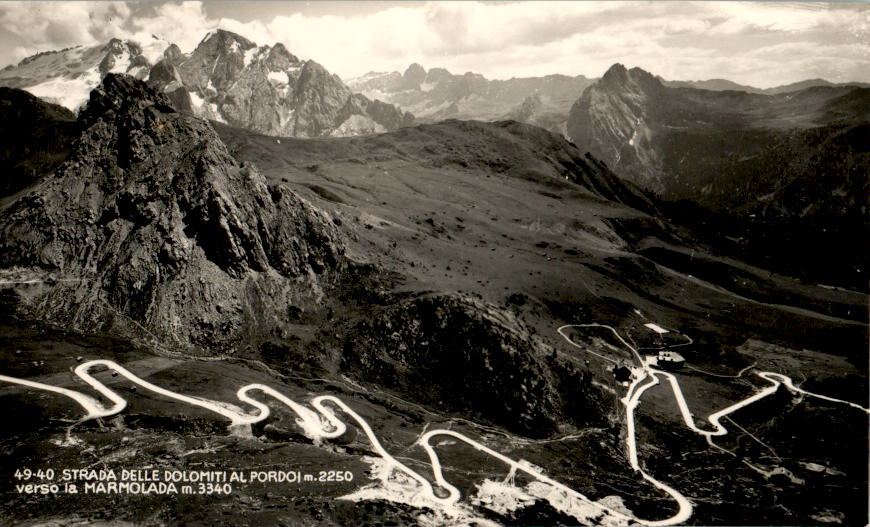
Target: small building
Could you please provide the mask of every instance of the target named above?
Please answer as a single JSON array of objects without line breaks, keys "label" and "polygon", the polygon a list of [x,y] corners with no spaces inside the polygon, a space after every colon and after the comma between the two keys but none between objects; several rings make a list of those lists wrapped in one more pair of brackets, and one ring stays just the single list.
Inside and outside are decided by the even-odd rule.
[{"label": "small building", "polygon": [[684,365],[685,359],[682,355],[676,352],[667,350],[661,350],[655,358],[656,360],[656,365],[662,369],[671,371],[679,369]]},{"label": "small building", "polygon": [[626,383],[630,381],[632,376],[631,370],[625,366],[615,366],[612,371],[613,371],[616,381],[622,383]]}]

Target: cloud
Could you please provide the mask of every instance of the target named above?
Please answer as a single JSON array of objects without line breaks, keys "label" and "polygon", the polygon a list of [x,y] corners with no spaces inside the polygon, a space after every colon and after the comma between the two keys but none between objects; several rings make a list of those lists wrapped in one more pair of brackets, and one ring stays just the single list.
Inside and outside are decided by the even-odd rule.
[{"label": "cloud", "polygon": [[[496,79],[554,73],[599,76],[614,62],[636,65],[673,79],[700,79],[731,76],[734,81],[765,86],[795,81],[825,72],[835,81],[870,80],[870,73],[855,66],[856,62],[870,58],[870,5],[801,3],[701,2],[443,2],[413,3],[355,13],[353,4],[348,4],[348,15],[313,15],[293,4],[259,3],[259,18],[244,24],[246,3],[237,3],[237,19],[231,9],[223,9],[224,18],[209,17],[207,5],[197,2],[167,3],[110,3],[104,2],[0,3],[0,23],[5,31],[16,36],[17,42],[2,52],[19,60],[25,53],[74,45],[103,43],[113,36],[147,41],[153,33],[189,52],[208,30],[220,27],[240,33],[260,45],[280,42],[302,59],[312,58],[346,79],[373,70],[403,70],[413,61],[428,67],[446,67],[456,72],[475,71]],[[796,42],[809,43],[798,47],[787,47]]]},{"label": "cloud", "polygon": [[142,16],[132,19],[130,25],[131,30],[123,37],[144,40],[152,35],[156,35],[162,39],[176,44],[183,50],[189,51],[193,49],[208,31],[218,27],[219,21],[209,19],[205,14],[202,2],[183,2],[179,3],[170,3],[159,5],[154,13],[147,16]]},{"label": "cloud", "polygon": [[0,4],[0,25],[18,38],[19,47],[24,50],[45,50],[81,44],[87,45],[106,41],[116,34],[126,34],[124,27],[130,15],[130,8],[125,3],[94,2],[13,2]]}]

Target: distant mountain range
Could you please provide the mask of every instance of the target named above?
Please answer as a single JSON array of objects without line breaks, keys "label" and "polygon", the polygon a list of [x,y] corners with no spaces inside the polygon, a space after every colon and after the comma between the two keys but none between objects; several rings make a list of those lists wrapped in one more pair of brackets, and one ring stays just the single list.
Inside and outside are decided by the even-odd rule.
[{"label": "distant mountain range", "polygon": [[[233,32],[220,29],[208,33],[191,53],[182,53],[177,45],[153,35],[147,43],[113,39],[105,45],[75,47],[39,53],[0,70],[0,87],[21,88],[47,101],[77,112],[87,100],[89,94],[108,73],[124,73],[145,81],[167,94],[175,108],[199,116],[268,135],[302,137],[351,136],[391,131],[416,122],[436,122],[447,118],[493,121],[508,119],[528,123],[565,135],[569,110],[586,89],[600,79],[556,74],[536,77],[491,80],[477,73],[454,74],[443,68],[426,69],[418,63],[411,64],[404,72],[371,72],[345,82],[313,60],[301,60],[279,43],[263,47]],[[845,87],[818,78],[762,90],[723,79],[695,81],[670,81],[657,77],[662,86],[773,95],[822,86]],[[869,86],[852,82],[851,86]]]},{"label": "distant mountain range", "polygon": [[[293,462],[304,474],[339,466],[346,481],[311,484],[300,494],[263,484],[238,485],[204,499],[152,500],[135,492],[95,493],[69,507],[63,496],[21,496],[10,477],[0,501],[9,523],[73,524],[85,516],[117,523],[142,517],[161,524],[364,525],[489,525],[668,524],[677,506],[647,484],[630,459],[692,497],[692,524],[809,525],[829,517],[846,526],[863,521],[867,508],[865,449],[866,413],[833,401],[866,406],[867,324],[866,272],[842,272],[850,263],[820,241],[797,237],[787,258],[803,273],[815,260],[821,267],[799,281],[747,262],[667,216],[665,206],[627,180],[650,174],[666,186],[675,154],[710,171],[709,184],[732,163],[746,161],[745,185],[775,178],[765,159],[787,162],[817,159],[797,181],[820,181],[804,194],[815,204],[842,197],[819,190],[840,181],[839,164],[848,162],[858,180],[868,135],[857,125],[866,91],[820,86],[780,96],[668,87],[647,72],[616,67],[582,93],[567,124],[577,143],[531,124],[448,119],[363,137],[320,137],[374,118],[384,105],[350,93],[338,78],[276,46],[257,48],[229,33],[211,33],[189,56],[170,46],[149,61],[150,51],[118,41],[95,63],[64,63],[69,54],[43,55],[20,67],[85,71],[41,84],[103,77],[77,114],[20,90],[0,88],[1,169],[4,195],[0,196],[0,402],[15,412],[2,431],[4,466],[41,457],[40,466],[79,469],[92,449],[102,469],[220,467],[261,472]],[[760,403],[711,448],[702,448],[693,417],[737,410],[734,400]],[[829,399],[812,403],[796,384],[744,387],[765,367]],[[656,353],[676,346],[688,367],[675,374],[655,369]],[[421,498],[420,485],[441,470],[438,489],[456,488],[458,501]],[[526,94],[510,112],[518,118],[534,118],[546,97]],[[253,132],[280,112],[296,139]],[[672,385],[676,400],[666,394],[640,397],[655,382]],[[842,252],[863,253],[858,235],[835,244]],[[287,78],[287,92],[276,97],[271,73]],[[590,498],[562,490],[561,482],[595,492]],[[447,437],[427,450],[421,448],[434,431]],[[743,426],[762,435],[753,444],[737,431]],[[625,521],[601,513],[624,510]],[[610,155],[608,165],[586,150]],[[148,80],[111,72],[121,68]]]},{"label": "distant mountain range", "polygon": [[450,118],[487,121],[514,120],[535,125],[565,136],[606,163],[616,174],[669,200],[691,200],[706,208],[749,216],[782,217],[864,215],[868,156],[865,138],[870,121],[870,88],[859,83],[837,84],[815,79],[762,90],[723,79],[699,81],[668,81],[643,70],[614,64],[601,79],[556,75],[492,81],[477,73],[454,74],[443,68],[427,69],[415,62],[403,72],[371,73],[345,82],[312,60],[301,60],[280,44],[261,46],[225,29],[209,32],[191,53],[182,53],[178,46],[156,37],[144,44],[114,39],[104,46],[78,47],[37,54],[0,71],[0,86],[22,88],[48,101],[78,112],[92,90],[108,73],[127,73],[164,93],[177,110],[262,134],[294,137],[357,136],[392,131],[415,122],[434,122]]},{"label": "distant mountain range", "polygon": [[743,85],[726,79],[714,79],[695,81],[670,81],[658,76],[656,77],[665,85],[669,87],[682,87],[702,89],[713,91],[723,91],[730,90],[772,95],[797,91],[820,86],[837,87],[849,86],[870,87],[870,83],[861,83],[857,82],[843,83],[832,83],[823,79],[811,79],[764,89],[762,89],[747,85]]},{"label": "distant mountain range", "polygon": [[157,38],[143,46],[134,42],[114,39],[104,46],[77,47],[34,55],[0,71],[0,86],[25,89],[34,95],[76,111],[87,101],[88,94],[109,73],[124,73],[143,80],[167,94],[176,109],[265,134],[301,137],[342,136],[384,132],[413,123],[413,116],[390,105],[356,94],[336,76],[312,60],[299,60],[282,45],[260,46],[230,31],[218,30],[208,33],[191,53],[185,54],[175,45]]},{"label": "distant mountain range", "polygon": [[458,75],[440,67],[427,70],[415,62],[403,72],[371,72],[348,81],[349,86],[367,96],[388,102],[412,113],[419,119],[428,123],[449,118],[481,120],[489,121],[510,118],[541,126],[552,131],[563,131],[565,117],[572,103],[593,80],[582,76],[549,75],[542,77],[514,78],[507,80],[490,80],[479,74],[470,72]]},{"label": "distant mountain range", "polygon": [[618,63],[584,92],[571,109],[567,127],[568,136],[580,147],[603,159],[616,173],[670,200],[689,199],[715,209],[741,209],[748,213],[771,216],[837,216],[864,213],[870,151],[866,140],[870,126],[870,89],[857,86],[816,85],[794,91],[767,94],[675,87],[638,68],[627,69]]},{"label": "distant mountain range", "polygon": [[[372,72],[348,80],[347,85],[370,98],[388,102],[412,113],[420,122],[432,122],[449,118],[493,121],[503,119],[510,119],[540,126],[551,131],[565,134],[566,119],[571,107],[586,88],[599,80],[582,76],[550,75],[539,77],[515,78],[504,80],[491,80],[477,73],[454,74],[443,68],[426,69],[415,62],[403,72]],[[850,86],[870,87],[867,83],[835,84],[822,79],[813,79],[766,89],[762,89],[723,79],[715,79],[696,81],[671,81],[656,77],[664,86],[678,88],[684,87],[715,91],[733,90],[750,93],[774,95],[821,86],[835,87]]]}]

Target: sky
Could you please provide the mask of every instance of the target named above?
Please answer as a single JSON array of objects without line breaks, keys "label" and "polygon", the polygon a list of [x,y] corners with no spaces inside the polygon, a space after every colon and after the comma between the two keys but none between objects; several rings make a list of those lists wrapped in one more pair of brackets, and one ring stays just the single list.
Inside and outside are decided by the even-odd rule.
[{"label": "sky", "polygon": [[0,2],[0,68],[39,51],[103,43],[114,37],[145,41],[156,35],[178,45],[185,52],[192,50],[210,29],[221,28],[236,32],[261,45],[280,42],[301,59],[314,59],[345,80],[372,71],[403,71],[414,61],[427,68],[444,67],[457,74],[472,71],[492,79],[557,74],[599,77],[614,63],[640,67],[670,80],[698,80],[722,78],[763,88],[819,77],[835,82],[855,81],[870,82],[870,3],[748,2],[616,2],[473,2],[469,1],[401,2],[74,2]]}]

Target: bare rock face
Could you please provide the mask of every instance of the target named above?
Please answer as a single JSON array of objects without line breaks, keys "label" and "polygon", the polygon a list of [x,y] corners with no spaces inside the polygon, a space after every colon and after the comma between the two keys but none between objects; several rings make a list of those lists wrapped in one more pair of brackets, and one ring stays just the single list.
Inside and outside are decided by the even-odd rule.
[{"label": "bare rock face", "polygon": [[505,117],[522,122],[529,122],[533,116],[541,112],[544,107],[541,97],[537,94],[529,96],[516,108]]},{"label": "bare rock face", "polygon": [[419,89],[420,85],[426,80],[427,72],[419,63],[412,63],[402,75],[403,86],[408,89]]},{"label": "bare rock face", "polygon": [[113,39],[102,49],[106,54],[98,65],[99,71],[103,76],[111,72],[116,72],[119,66],[123,68],[127,73],[135,75],[134,71],[141,73],[145,72],[150,65],[147,60],[142,54],[142,49],[138,44],[128,41],[123,41],[119,39]]},{"label": "bare rock face", "polygon": [[330,74],[325,68],[313,61],[308,61],[302,67],[295,90],[296,114],[296,135],[313,137],[323,135],[332,129],[337,120],[339,112],[351,95],[350,89],[343,84],[338,77]]},{"label": "bare rock face", "polygon": [[368,319],[360,321],[348,332],[342,356],[342,371],[365,382],[371,382],[447,412],[456,412],[500,425],[519,433],[534,437],[544,437],[556,430],[558,423],[569,422],[577,426],[593,426],[601,413],[590,409],[606,405],[604,398],[588,376],[557,360],[555,353],[531,333],[525,324],[508,311],[462,294],[436,294],[410,299],[385,307]]},{"label": "bare rock face", "polygon": [[861,217],[865,212],[865,201],[852,199],[866,194],[867,162],[866,130],[870,122],[870,90],[857,86],[813,86],[786,93],[765,93],[669,86],[646,71],[616,64],[596,83],[587,88],[572,107],[567,124],[568,137],[582,149],[587,150],[625,178],[670,200],[690,200],[717,211],[781,218],[822,218]]},{"label": "bare rock face", "polygon": [[[394,130],[413,123],[413,116],[393,106],[358,95],[351,101],[352,91],[342,80],[312,60],[303,61],[289,52],[284,45],[261,46],[235,33],[220,29],[208,33],[192,52],[183,54],[179,47],[155,37],[141,45],[133,41],[112,39],[107,44],[87,47],[78,46],[59,51],[41,53],[25,59],[18,64],[0,70],[0,86],[24,89],[46,101],[62,105],[75,112],[81,111],[91,92],[108,73],[124,73],[146,81],[155,89],[164,93],[176,110],[268,135],[300,137],[323,137],[331,135],[354,135]],[[356,113],[347,113],[349,107]]]},{"label": "bare rock face", "polygon": [[[451,118],[467,120],[480,120],[493,121],[509,118],[541,126],[555,132],[562,133],[566,116],[571,106],[584,89],[593,81],[582,76],[547,75],[542,77],[514,78],[506,80],[492,80],[472,72],[455,74],[443,68],[433,68],[428,71],[419,64],[413,63],[403,72],[370,72],[360,77],[348,80],[348,84],[352,89],[373,99],[377,99],[397,106],[412,113],[419,122],[433,122]],[[529,101],[535,101],[533,111],[523,110],[522,105]]]},{"label": "bare rock face", "polygon": [[[395,130],[399,128],[412,125],[414,120],[412,115],[399,109],[392,105],[376,100],[371,100],[360,94],[352,94],[338,114],[337,120],[344,124],[354,116],[368,116],[373,123],[381,127],[383,131]],[[344,134],[348,135],[360,135],[358,134]],[[339,135],[334,132],[332,135]]]},{"label": "bare rock face", "polygon": [[185,87],[177,68],[173,65],[172,61],[167,59],[159,62],[151,69],[148,81],[148,84],[155,87],[161,87],[163,94],[167,97],[174,108],[180,111],[193,114],[194,110],[190,94]]},{"label": "bare rock face", "polygon": [[183,54],[180,49],[176,44],[171,44],[163,53],[164,60],[168,63],[172,65],[176,65],[180,63],[184,58]]},{"label": "bare rock face", "polygon": [[55,173],[0,211],[0,267],[28,268],[76,280],[62,281],[31,298],[31,308],[40,316],[78,329],[101,330],[113,325],[144,332],[163,343],[182,348],[228,349],[245,336],[280,327],[289,306],[317,304],[321,285],[342,265],[343,245],[329,216],[282,186],[269,186],[253,166],[238,166],[208,123],[177,112],[167,98],[128,76],[108,74],[78,118],[84,131],[64,164]]},{"label": "bare rock face", "polygon": [[[163,60],[152,68],[149,83],[169,96],[176,108],[203,117],[268,135],[303,137],[316,137],[379,132],[409,125],[414,121],[412,116],[384,103],[371,101],[360,95],[354,95],[338,76],[330,73],[314,60],[302,61],[292,54],[281,44],[260,47],[241,36],[225,30],[218,30],[208,34],[191,54],[183,55],[175,49],[167,49]],[[360,127],[359,121],[375,124]]]},{"label": "bare rock face", "polygon": [[664,86],[649,73],[637,68],[629,70],[620,64],[614,64],[598,82],[586,89],[571,109],[567,124],[568,137],[583,148],[588,150],[611,166],[632,174],[631,179],[642,186],[658,191],[664,189],[660,179],[662,161],[658,151],[649,146],[651,116],[660,100]]},{"label": "bare rock face", "polygon": [[256,47],[254,43],[239,35],[225,31],[220,30],[209,33],[200,43],[190,57],[179,65],[179,69],[187,85],[204,91],[211,83],[216,89],[226,89],[245,67],[245,52]]}]

